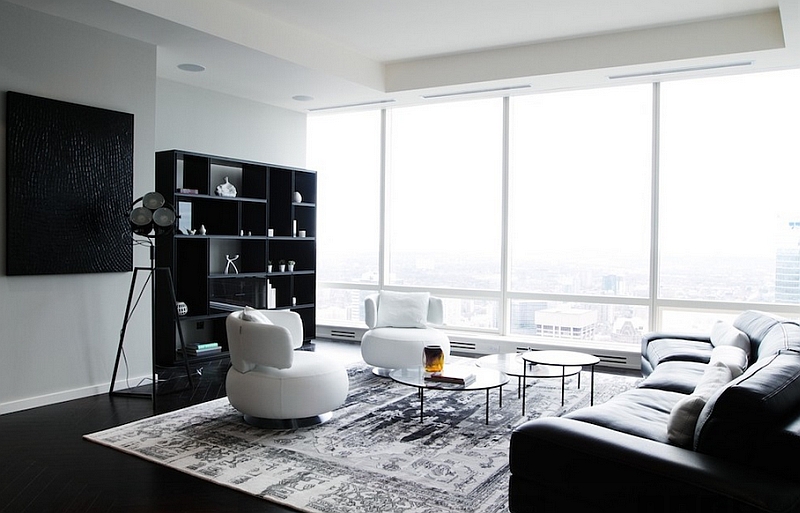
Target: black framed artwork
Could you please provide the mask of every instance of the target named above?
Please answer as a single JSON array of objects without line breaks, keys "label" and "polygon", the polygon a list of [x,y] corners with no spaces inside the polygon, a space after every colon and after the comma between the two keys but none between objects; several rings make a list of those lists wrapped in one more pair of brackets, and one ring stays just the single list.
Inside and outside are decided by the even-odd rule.
[{"label": "black framed artwork", "polygon": [[8,275],[27,275],[120,272],[132,271],[132,245],[127,213],[130,209],[133,185],[133,114],[125,113],[8,91],[6,95],[6,271]]}]

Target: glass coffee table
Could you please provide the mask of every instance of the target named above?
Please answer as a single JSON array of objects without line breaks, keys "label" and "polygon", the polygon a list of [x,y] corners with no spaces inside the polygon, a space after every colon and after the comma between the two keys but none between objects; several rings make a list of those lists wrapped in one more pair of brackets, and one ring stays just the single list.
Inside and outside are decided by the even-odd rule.
[{"label": "glass coffee table", "polygon": [[469,366],[470,371],[475,374],[476,380],[466,385],[462,385],[424,380],[431,373],[426,373],[422,367],[414,368],[395,369],[389,373],[389,377],[396,382],[417,388],[420,401],[420,421],[423,422],[424,410],[424,391],[427,389],[452,391],[453,392],[486,391],[485,423],[489,424],[489,390],[499,388],[499,406],[502,407],[502,386],[509,382],[509,377],[504,373],[497,370]]},{"label": "glass coffee table", "polygon": [[494,369],[518,378],[518,398],[521,397],[521,392],[523,384],[523,378],[559,378],[578,374],[578,386],[580,386],[580,372],[583,367],[577,366],[570,366],[566,367],[539,365],[523,361],[521,353],[502,353],[488,355],[478,358],[475,362],[477,366],[484,368]]},{"label": "glass coffee table", "polygon": [[[591,382],[590,401],[593,406],[594,378],[594,368],[600,361],[598,357],[588,354],[575,351],[557,350],[544,350],[540,351],[529,351],[521,355],[524,361],[539,365],[552,366],[560,367],[562,371],[561,375],[562,379],[562,391],[561,404],[564,405],[564,399],[566,368],[576,367],[582,367],[589,366],[591,369]],[[523,387],[522,396],[522,414],[525,415],[525,387]],[[527,365],[523,367],[523,381],[526,377],[526,372]]]}]

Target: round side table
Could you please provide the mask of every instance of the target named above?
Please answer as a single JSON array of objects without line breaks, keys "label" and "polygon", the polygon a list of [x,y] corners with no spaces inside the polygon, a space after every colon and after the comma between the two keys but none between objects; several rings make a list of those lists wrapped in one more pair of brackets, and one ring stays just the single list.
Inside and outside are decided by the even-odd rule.
[{"label": "round side table", "polygon": [[[591,370],[590,404],[593,405],[594,382],[594,368],[600,361],[598,357],[588,354],[575,351],[559,350],[544,350],[540,351],[530,351],[522,354],[522,359],[527,362],[540,365],[553,366],[558,366],[562,368],[562,393],[561,404],[564,404],[565,380],[567,373],[567,368],[576,366],[581,367],[589,366]],[[522,414],[525,415],[525,387],[523,387],[522,394]],[[523,375],[523,381],[527,376]],[[523,371],[527,369],[525,365]]]}]

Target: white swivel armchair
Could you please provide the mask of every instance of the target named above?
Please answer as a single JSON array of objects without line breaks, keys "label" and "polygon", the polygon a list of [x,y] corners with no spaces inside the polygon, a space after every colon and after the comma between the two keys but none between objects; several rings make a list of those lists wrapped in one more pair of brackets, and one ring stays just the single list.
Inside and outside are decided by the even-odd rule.
[{"label": "white swivel armchair", "polygon": [[226,391],[231,405],[243,414],[247,423],[262,427],[285,429],[313,425],[329,420],[332,411],[343,404],[347,396],[349,385],[346,369],[343,365],[310,351],[296,351],[302,344],[302,321],[297,313],[286,310],[246,310],[232,313],[225,319],[231,363],[226,380]]},{"label": "white swivel armchair", "polygon": [[391,369],[418,367],[423,366],[423,350],[425,346],[440,345],[447,360],[450,353],[450,343],[446,334],[430,325],[443,323],[443,301],[439,298],[433,297],[426,293],[404,293],[389,291],[382,291],[378,294],[368,296],[365,300],[365,322],[370,329],[362,336],[361,347],[362,357],[366,363],[372,366],[375,374],[386,376]]}]

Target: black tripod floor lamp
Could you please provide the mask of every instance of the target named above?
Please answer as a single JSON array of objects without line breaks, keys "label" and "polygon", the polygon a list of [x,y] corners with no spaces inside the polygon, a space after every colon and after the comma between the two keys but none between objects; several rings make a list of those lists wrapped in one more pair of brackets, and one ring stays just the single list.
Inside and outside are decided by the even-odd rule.
[{"label": "black tripod floor lamp", "polygon": [[[194,385],[188,361],[171,271],[168,267],[156,267],[154,238],[171,233],[177,220],[174,209],[166,203],[164,197],[156,192],[151,192],[134,201],[129,217],[132,234],[146,237],[149,244],[150,254],[150,267],[134,267],[116,357],[112,378],[109,390],[109,395],[150,398],[155,405],[157,394],[157,383],[155,359],[156,351],[156,275],[160,273],[165,279],[158,283],[165,283],[170,290],[173,319],[178,333],[183,361],[190,388]],[[141,387],[133,387],[115,391],[115,386],[120,360],[124,355],[124,342],[129,320],[149,281],[151,292],[151,322],[152,386],[149,393],[140,391]],[[138,273],[147,273],[147,277],[135,302],[134,298]],[[142,206],[136,206],[141,200]]]}]

